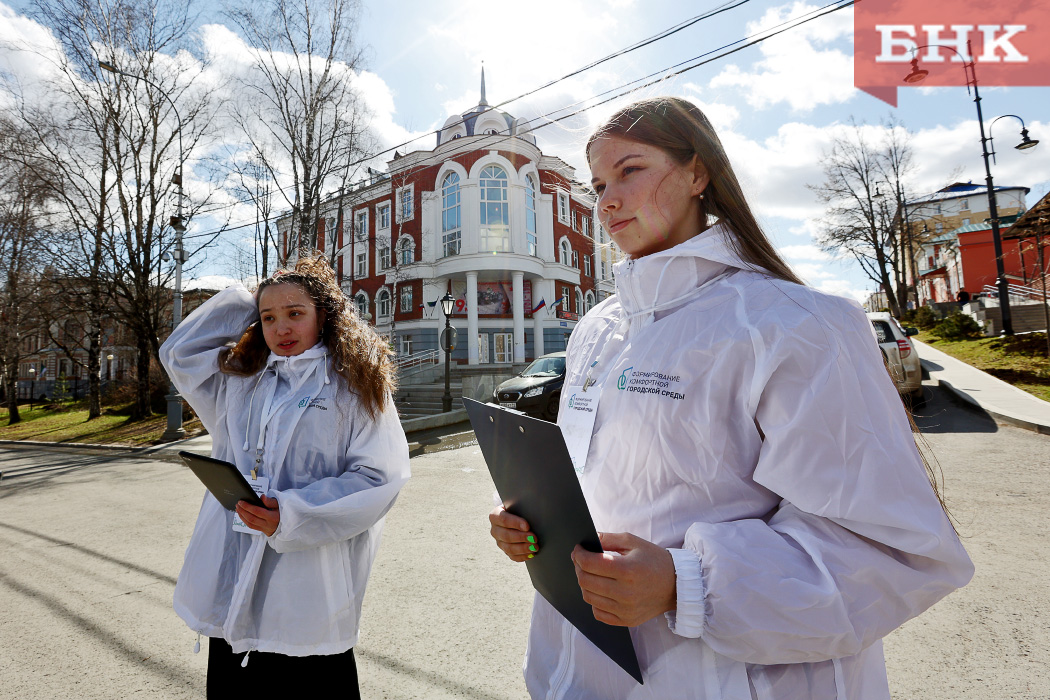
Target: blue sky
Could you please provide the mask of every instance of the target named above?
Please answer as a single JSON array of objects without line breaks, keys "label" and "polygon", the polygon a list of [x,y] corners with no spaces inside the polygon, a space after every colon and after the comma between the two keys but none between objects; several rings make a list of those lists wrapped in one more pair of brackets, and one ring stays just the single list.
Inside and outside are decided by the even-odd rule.
[{"label": "blue sky", "polygon": [[[851,118],[874,126],[892,114],[914,133],[915,168],[909,190],[924,195],[954,180],[985,181],[975,107],[965,88],[962,67],[948,64],[941,70],[957,71],[959,87],[900,89],[897,109],[853,88],[853,13],[848,8],[633,95],[674,94],[696,100],[715,124],[755,209],[775,244],[805,279],[817,287],[859,299],[874,285],[849,261],[836,260],[818,250],[813,238],[822,207],[805,185],[821,183],[820,158]],[[722,3],[660,0],[614,0],[599,4],[568,0],[478,4],[366,0],[359,35],[369,46],[366,69],[358,83],[374,113],[373,128],[385,147],[437,129],[450,115],[464,111],[478,102],[480,67],[484,60],[489,102],[494,104],[527,91]],[[816,9],[817,5],[751,1],[503,108],[517,117],[531,118],[706,53],[765,28]],[[997,185],[1030,186],[1029,207],[1050,189],[1050,88],[987,88],[981,89],[986,122],[1008,112],[1024,117],[1032,136],[1045,142],[1025,155],[1010,148],[1018,136],[1013,120],[1001,120],[994,129],[1000,158],[992,170]],[[588,180],[582,147],[590,130],[617,106],[614,102],[536,132],[541,148],[568,161]],[[218,15],[206,17],[199,35],[204,51],[228,56],[240,50],[236,38]],[[239,274],[228,266],[231,256],[217,249],[193,273],[214,283]],[[11,9],[0,13],[0,31],[9,35],[18,21]],[[194,221],[192,230],[205,231],[217,221]],[[433,148],[434,136],[424,136],[414,148]],[[249,211],[234,211],[233,221],[251,218]],[[231,231],[227,243],[244,246]]]}]

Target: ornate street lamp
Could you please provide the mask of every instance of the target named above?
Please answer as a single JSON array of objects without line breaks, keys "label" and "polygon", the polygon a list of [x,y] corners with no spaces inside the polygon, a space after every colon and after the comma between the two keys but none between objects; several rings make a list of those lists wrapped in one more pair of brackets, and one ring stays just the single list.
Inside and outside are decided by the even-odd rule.
[{"label": "ornate street lamp", "polygon": [[450,319],[456,299],[447,291],[439,302],[445,318],[445,327],[442,337],[441,347],[445,352],[445,385],[442,400],[442,412],[450,412],[452,408],[452,397],[450,389],[450,357],[455,341],[454,329],[451,328]]},{"label": "ornate street lamp", "polygon": [[[967,45],[967,55],[963,55],[956,48],[946,45],[925,45],[916,47],[911,62],[911,71],[903,80],[909,84],[919,83],[927,77],[929,72],[919,67],[918,51],[924,48],[944,48],[953,51],[962,59],[967,87],[972,86],[980,130],[983,156],[986,173],[986,185],[997,273],[997,283],[1002,325],[1002,334],[1013,335],[1013,329],[1009,303],[1009,284],[1005,274],[998,213],[989,158],[994,153],[989,151],[990,138],[986,137],[976,74],[972,46],[968,40]],[[1022,143],[1015,147],[1020,150],[1026,150],[1035,146],[1039,141],[1030,139],[1022,121]]]},{"label": "ornate street lamp", "polygon": [[[143,82],[152,87],[169,102],[174,112],[178,125],[179,147],[179,157],[178,168],[171,181],[177,188],[177,214],[170,217],[169,223],[175,233],[175,248],[173,256],[175,263],[175,288],[173,302],[173,310],[172,331],[180,324],[182,319],[182,269],[187,257],[183,245],[183,235],[186,230],[186,222],[183,209],[183,175],[184,155],[182,135],[183,123],[174,101],[164,90],[146,78],[119,70],[113,64],[99,60],[99,67],[109,72]],[[165,396],[167,403],[167,427],[160,440],[173,442],[186,436],[182,421],[182,398],[174,384],[170,382],[169,393]]]}]

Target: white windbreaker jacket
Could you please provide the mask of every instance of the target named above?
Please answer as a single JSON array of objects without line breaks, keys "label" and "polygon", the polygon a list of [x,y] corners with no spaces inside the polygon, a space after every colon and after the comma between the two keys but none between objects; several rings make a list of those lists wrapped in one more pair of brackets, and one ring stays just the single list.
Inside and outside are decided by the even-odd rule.
[{"label": "white windbreaker jacket", "polygon": [[637,684],[574,629],[541,597],[536,595],[524,672],[532,698],[762,700],[865,700],[890,698],[880,638],[970,579],[973,567],[930,487],[900,399],[881,359],[870,323],[854,302],[772,278],[738,259],[718,225],[675,248],[616,265],[617,295],[597,306],[578,325],[569,341],[566,386],[582,385],[588,373],[602,390],[581,483],[598,531],[632,533],[671,550],[677,573],[677,610],[631,630],[646,684]]},{"label": "white windbreaker jacket", "polygon": [[272,537],[231,531],[232,514],[206,493],[175,589],[174,608],[192,629],[209,636],[226,638],[235,652],[258,650],[296,656],[342,653],[356,644],[365,587],[380,538],[383,519],[410,474],[407,443],[391,399],[374,421],[334,371],[322,343],[293,358],[271,355],[263,372],[252,377],[229,376],[218,371],[218,354],[227,342],[236,341],[258,314],[253,297],[240,284],[218,293],[183,321],[161,348],[162,361],[175,385],[197,413],[213,439],[212,456],[234,463],[247,476],[261,455],[259,475],[269,478],[268,495],[279,500],[281,520]]}]

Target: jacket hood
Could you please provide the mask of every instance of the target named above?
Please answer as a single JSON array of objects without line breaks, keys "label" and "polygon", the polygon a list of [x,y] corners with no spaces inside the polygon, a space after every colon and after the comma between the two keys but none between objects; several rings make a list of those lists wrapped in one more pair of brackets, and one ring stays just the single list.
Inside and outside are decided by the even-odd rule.
[{"label": "jacket hood", "polygon": [[690,301],[703,284],[737,270],[763,270],[757,266],[743,261],[730,244],[731,231],[721,224],[716,224],[698,235],[668,249],[639,258],[627,258],[614,265],[617,298],[629,316],[645,316],[668,310]]},{"label": "jacket hood", "polygon": [[287,367],[291,369],[296,369],[313,364],[312,362],[307,362],[324,357],[327,353],[327,349],[323,342],[319,341],[315,345],[299,354],[291,356],[281,356],[271,351],[267,360],[266,367],[268,368],[276,363],[283,363],[283,367]]}]

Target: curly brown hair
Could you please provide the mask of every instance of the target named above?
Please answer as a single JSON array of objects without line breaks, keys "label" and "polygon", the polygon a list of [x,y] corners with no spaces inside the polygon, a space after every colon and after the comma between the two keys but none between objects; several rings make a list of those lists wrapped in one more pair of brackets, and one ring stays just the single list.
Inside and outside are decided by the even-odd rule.
[{"label": "curly brown hair", "polygon": [[[388,397],[396,388],[396,375],[392,361],[393,354],[387,342],[360,318],[341,290],[331,266],[322,255],[300,258],[292,268],[279,270],[259,285],[255,292],[256,300],[265,287],[281,284],[297,284],[312,298],[318,312],[324,311],[320,337],[332,356],[334,369],[345,381],[348,388],[359,396],[368,414],[373,418],[384,408]],[[219,369],[224,373],[243,376],[253,376],[264,368],[270,352],[265,340],[260,321],[256,320],[233,347],[224,349],[219,356]]]}]

